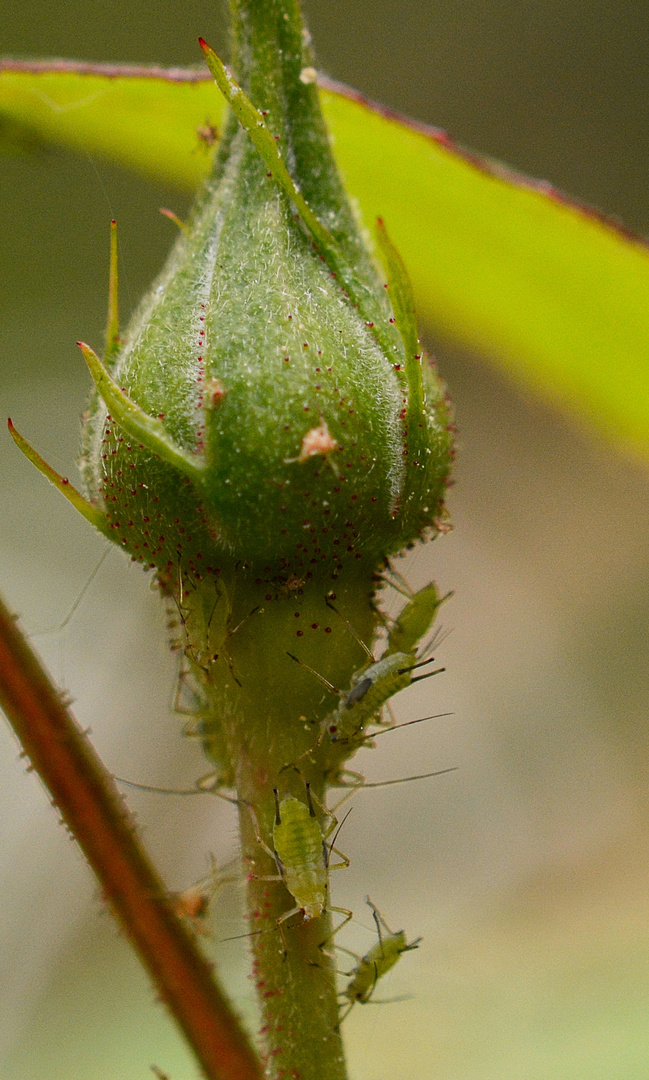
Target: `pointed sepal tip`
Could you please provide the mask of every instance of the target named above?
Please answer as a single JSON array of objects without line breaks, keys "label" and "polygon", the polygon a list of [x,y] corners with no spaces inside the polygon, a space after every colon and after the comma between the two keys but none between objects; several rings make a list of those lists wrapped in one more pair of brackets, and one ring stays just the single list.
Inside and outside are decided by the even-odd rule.
[{"label": "pointed sepal tip", "polygon": [[75,508],[86,520],[106,536],[110,536],[108,519],[100,509],[93,505],[71,484],[67,478],[62,476],[48,464],[16,429],[11,419],[8,417],[8,429],[14,441],[24,455],[53,485]]},{"label": "pointed sepal tip", "polygon": [[200,460],[177,445],[169,435],[160,420],[149,415],[116,384],[94,351],[83,341],[76,342],[83,354],[97,390],[114,420],[132,437],[157,456],[179,470],[196,484],[204,480],[205,466]]}]

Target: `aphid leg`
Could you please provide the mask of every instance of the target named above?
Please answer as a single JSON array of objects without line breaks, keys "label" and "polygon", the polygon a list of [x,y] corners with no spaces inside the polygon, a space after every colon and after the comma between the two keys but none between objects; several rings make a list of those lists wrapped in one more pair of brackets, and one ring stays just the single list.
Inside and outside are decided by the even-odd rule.
[{"label": "aphid leg", "polygon": [[[357,963],[360,963],[362,959],[361,955],[345,947],[339,945],[335,945],[337,950],[346,954],[350,956],[355,959]],[[348,977],[353,973],[346,971],[338,971],[337,973],[346,977]],[[344,993],[344,990],[339,993]]]},{"label": "aphid leg", "polygon": [[[388,936],[395,937],[395,932],[391,930],[384,918],[371,900],[367,895],[366,902],[371,909],[381,947],[382,955],[383,953],[383,931],[387,932]],[[404,945],[400,950],[400,952],[410,951],[418,947],[423,937],[418,938]]]},{"label": "aphid leg", "polygon": [[342,1023],[347,1017],[353,1008],[357,1001],[353,1000],[348,1004],[346,1011],[341,1015],[340,1015],[337,1023],[334,1028],[335,1032],[339,1030]]},{"label": "aphid leg", "polygon": [[113,774],[115,782],[138,790],[167,795],[189,796],[210,793],[234,805],[240,805],[240,800],[222,793],[218,789],[223,780],[215,773],[210,773],[197,781],[194,787],[186,789],[167,788],[134,782]]},{"label": "aphid leg", "polygon": [[323,676],[314,669],[302,661],[292,653],[287,652],[288,656],[302,667],[309,671],[328,689],[333,693],[340,696],[341,691],[331,683]]},{"label": "aphid leg", "polygon": [[[177,682],[172,704],[172,710],[182,716],[197,717],[206,709],[206,702],[202,699],[193,682],[193,675],[188,667],[182,666],[178,676]],[[189,732],[185,731],[190,738]]]},{"label": "aphid leg", "polygon": [[[249,803],[245,803],[250,814],[256,839],[259,845],[271,858],[277,864],[277,859],[275,851],[268,845],[262,837],[257,816],[253,806]],[[258,880],[272,881],[283,880],[281,873],[277,875],[261,877],[257,875],[252,875]],[[279,815],[279,802],[276,788],[274,789],[276,809],[276,820],[280,820]]]},{"label": "aphid leg", "polygon": [[393,566],[389,566],[383,573],[383,580],[397,592],[404,596],[408,600],[412,600],[415,594],[405,579]]},{"label": "aphid leg", "polygon": [[328,608],[330,608],[344,624],[350,633],[366,654],[371,662],[373,659],[373,653],[358,635],[351,624],[337,609],[329,599],[328,597],[325,597],[325,602]]},{"label": "aphid leg", "polygon": [[[353,770],[345,768],[340,771],[338,775],[338,780],[335,786],[340,787],[357,789],[364,785],[365,779],[362,774]],[[351,778],[352,782],[340,782],[343,777],[347,777]]]},{"label": "aphid leg", "polygon": [[[361,962],[362,958],[360,955],[346,948],[336,944],[335,949],[336,951],[345,953],[355,959],[357,963]],[[345,971],[335,968],[335,973],[345,977],[349,977],[354,973],[349,971]],[[329,957],[335,960],[336,958],[335,952],[329,952],[321,946],[321,951]],[[309,961],[310,966],[319,967],[323,966],[316,961]],[[344,995],[344,990],[338,992],[338,996]]]},{"label": "aphid leg", "polygon": [[31,637],[44,636],[59,632],[66,628],[76,613],[94,580],[111,550],[108,546],[102,554],[94,568],[76,597],[66,616],[56,625],[33,631]]},{"label": "aphid leg", "polygon": [[[334,847],[333,842],[329,849],[328,859],[332,858],[332,854],[337,855],[341,862],[337,863],[331,863],[327,862],[327,869],[332,870],[342,870],[347,869],[347,867],[351,865],[347,855],[343,855],[339,849]],[[335,912],[336,908],[332,906],[331,911]]]},{"label": "aphid leg", "polygon": [[330,912],[336,912],[345,916],[341,923],[336,927],[332,931],[318,946],[318,950],[331,958],[335,958],[335,954],[328,952],[325,946],[327,946],[344,926],[353,918],[353,913],[350,909],[334,906],[328,906],[327,910]]}]

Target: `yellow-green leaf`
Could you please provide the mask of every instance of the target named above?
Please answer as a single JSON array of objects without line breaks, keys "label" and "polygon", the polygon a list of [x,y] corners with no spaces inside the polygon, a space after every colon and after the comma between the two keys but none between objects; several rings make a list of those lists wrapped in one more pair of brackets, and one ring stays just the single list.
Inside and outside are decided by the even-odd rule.
[{"label": "yellow-green leaf", "polygon": [[[403,120],[322,79],[323,103],[341,170],[368,223],[382,216],[412,275],[419,318],[434,334],[477,349],[513,377],[637,454],[649,459],[649,246],[607,221],[561,196],[558,192],[461,152],[442,132]],[[39,141],[98,154],[140,173],[192,189],[208,169],[208,157],[196,131],[206,123],[222,126],[224,100],[204,71],[181,69],[175,71],[49,62],[6,62],[0,65],[0,133],[13,148]]]}]

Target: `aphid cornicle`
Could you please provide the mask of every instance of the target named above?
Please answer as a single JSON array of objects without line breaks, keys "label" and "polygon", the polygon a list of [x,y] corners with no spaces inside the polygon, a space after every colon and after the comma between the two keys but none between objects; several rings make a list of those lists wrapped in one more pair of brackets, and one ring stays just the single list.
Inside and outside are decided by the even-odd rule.
[{"label": "aphid cornicle", "polygon": [[357,966],[350,974],[350,982],[339,994],[348,1000],[349,1004],[338,1022],[342,1022],[356,1003],[366,1003],[371,999],[379,979],[384,975],[396,964],[403,953],[416,949],[422,939],[418,938],[409,943],[403,930],[395,932],[391,930],[372,901],[367,896],[366,901],[372,910],[373,917],[377,930],[378,940],[364,956],[359,956],[346,949],[341,950],[355,957],[358,962]]}]

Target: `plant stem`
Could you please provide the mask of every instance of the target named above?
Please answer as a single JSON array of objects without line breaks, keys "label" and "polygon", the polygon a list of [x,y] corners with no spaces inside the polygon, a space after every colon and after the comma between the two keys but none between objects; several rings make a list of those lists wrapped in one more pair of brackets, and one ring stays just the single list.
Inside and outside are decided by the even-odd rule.
[{"label": "plant stem", "polygon": [[[206,750],[240,801],[242,854],[249,871],[248,907],[253,955],[253,972],[263,1018],[262,1033],[269,1076],[321,1080],[343,1080],[346,1075],[339,1029],[335,971],[332,959],[330,897],[324,915],[306,922],[300,912],[279,925],[280,918],[296,904],[282,882],[263,879],[278,876],[278,867],[257,840],[255,822],[265,846],[273,849],[274,787],[306,802],[305,785],[308,781],[317,800],[324,800],[328,775],[339,767],[328,741],[318,745],[321,722],[338,700],[323,686],[314,672],[321,674],[336,687],[348,687],[353,672],[364,663],[364,652],[345,624],[346,617],[364,641],[373,639],[375,615],[371,602],[375,581],[367,567],[356,565],[353,571],[333,581],[320,576],[290,592],[274,591],[267,580],[261,583],[255,569],[233,571],[229,580],[217,586],[205,582],[184,596],[181,610],[186,636],[186,653],[207,703],[200,720]],[[211,653],[210,626],[223,623],[217,604],[230,605],[229,625],[235,629],[223,642],[218,654]],[[333,583],[335,587],[335,611],[325,601]],[[330,821],[319,811],[323,834]],[[297,664],[287,653],[292,652],[303,663]],[[211,663],[205,663],[208,645]]]},{"label": "plant stem", "polygon": [[116,915],[193,1050],[208,1080],[259,1080],[259,1069],[248,1041],[192,936],[173,913],[164,885],[139,844],[133,822],[112,779],[16,625],[0,599],[0,702],[31,762],[100,881],[105,898]]}]

